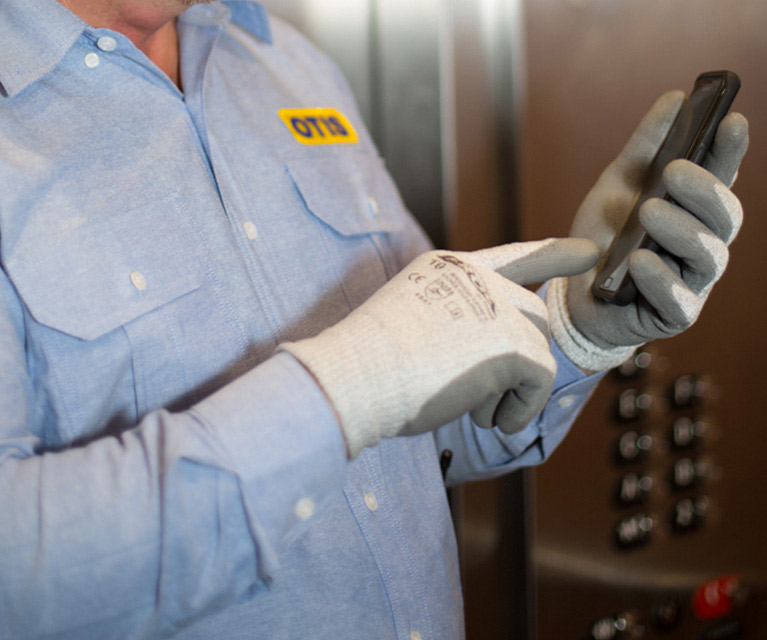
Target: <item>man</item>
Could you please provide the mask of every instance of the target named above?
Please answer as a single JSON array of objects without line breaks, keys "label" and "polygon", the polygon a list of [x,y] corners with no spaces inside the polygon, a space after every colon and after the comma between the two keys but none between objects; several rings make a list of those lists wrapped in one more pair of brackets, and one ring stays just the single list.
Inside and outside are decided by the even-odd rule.
[{"label": "man", "polygon": [[[651,202],[642,220],[664,247],[681,258],[681,272],[652,254],[637,252],[631,270],[642,296],[636,304],[618,310],[598,304],[586,293],[597,251],[590,239],[518,244],[472,253],[435,252],[406,213],[337,70],[301,37],[249,0],[199,4],[179,0],[4,0],[0,5],[0,638],[462,638],[461,599],[455,546],[440,467],[440,452],[453,452],[447,482],[487,477],[541,461],[559,444],[600,374],[629,355],[635,345],[690,325],[717,277],[739,223],[739,203],[727,186],[746,148],[746,121],[735,115],[722,125],[708,170],[676,162],[666,173],[676,204]],[[592,239],[603,253],[674,115],[682,96],[665,95],[578,211],[573,235]],[[562,275],[548,287],[548,306],[520,285]]]}]

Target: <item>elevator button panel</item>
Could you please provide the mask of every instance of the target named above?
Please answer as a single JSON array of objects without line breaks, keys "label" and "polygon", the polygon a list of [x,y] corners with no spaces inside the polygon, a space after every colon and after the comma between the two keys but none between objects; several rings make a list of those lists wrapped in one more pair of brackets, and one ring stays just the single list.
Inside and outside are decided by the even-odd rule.
[{"label": "elevator button panel", "polygon": [[695,532],[707,526],[712,500],[709,492],[716,477],[710,449],[711,429],[710,402],[715,395],[713,383],[708,375],[693,373],[681,373],[671,378],[671,382],[659,386],[653,375],[653,368],[660,360],[648,350],[642,350],[615,371],[612,380],[616,395],[609,421],[614,434],[610,452],[611,465],[616,470],[612,487],[609,491],[614,508],[625,512],[614,526],[612,534],[614,548],[622,552],[634,551],[648,545],[667,544],[680,534]]},{"label": "elevator button panel", "polygon": [[[579,598],[578,633],[541,636],[541,640],[557,640],[561,637],[623,640],[707,640],[753,638],[751,618],[760,599],[754,586],[746,606],[739,579],[712,576],[696,589],[696,581],[707,566],[727,569],[728,545],[739,543],[721,539],[721,529],[726,523],[728,473],[718,445],[730,427],[717,413],[719,390],[713,378],[705,372],[673,371],[673,364],[651,345],[608,376],[599,390],[601,415],[591,408],[581,454],[595,466],[580,471],[589,484],[589,497],[582,500],[583,527],[574,532],[574,566],[581,571],[593,570],[597,578],[583,581],[591,593]],[[589,502],[598,486],[602,487],[599,505]],[[546,571],[565,572],[561,564],[550,566],[541,563]],[[558,486],[559,490],[576,500],[580,494]],[[678,558],[687,563],[685,571],[675,572]],[[697,553],[708,554],[694,559],[690,566],[690,557]],[[598,459],[592,452],[594,447],[601,447]],[[601,540],[599,548],[592,542],[595,538]],[[562,537],[556,550],[561,553]]]}]

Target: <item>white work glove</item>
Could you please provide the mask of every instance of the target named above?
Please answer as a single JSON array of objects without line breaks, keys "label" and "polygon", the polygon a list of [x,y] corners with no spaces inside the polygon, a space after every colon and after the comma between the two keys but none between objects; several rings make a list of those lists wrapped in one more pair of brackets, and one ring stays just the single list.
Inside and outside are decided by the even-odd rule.
[{"label": "white work glove", "polygon": [[499,426],[507,434],[523,428],[544,407],[550,395],[555,374],[555,362],[550,352],[546,306],[536,295],[519,285],[543,281],[554,276],[576,274],[592,266],[597,257],[596,249],[591,241],[577,239],[551,240],[513,244],[472,252],[431,251],[418,257],[348,317],[313,338],[281,345],[311,372],[333,405],[345,436],[350,457],[355,457],[362,448],[377,445],[382,438],[417,434],[435,429],[471,410],[481,427]]},{"label": "white work glove", "polygon": [[654,198],[644,203],[640,210],[640,221],[647,233],[667,253],[663,257],[646,249],[635,250],[629,258],[629,272],[639,293],[634,301],[626,306],[618,306],[596,299],[591,292],[591,285],[615,236],[623,226],[638,195],[649,167],[684,100],[683,92],[669,92],[661,97],[645,116],[621,153],[606,169],[579,208],[571,229],[571,236],[592,239],[599,247],[601,259],[593,269],[576,277],[556,279],[551,283],[547,295],[552,334],[562,350],[574,363],[585,369],[600,370],[616,366],[626,360],[638,345],[654,339],[673,336],[688,328],[697,318],[712,287],[722,274],[728,261],[728,246],[739,230],[743,216],[740,202],[730,189],[748,144],[748,123],[741,114],[729,114],[721,123],[703,168],[683,159],[670,162],[663,174],[663,183],[675,202]]}]

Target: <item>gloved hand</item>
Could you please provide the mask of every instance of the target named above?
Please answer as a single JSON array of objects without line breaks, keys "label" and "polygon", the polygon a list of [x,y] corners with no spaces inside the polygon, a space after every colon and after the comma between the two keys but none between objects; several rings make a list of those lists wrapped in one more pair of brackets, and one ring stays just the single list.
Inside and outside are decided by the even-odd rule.
[{"label": "gloved hand", "polygon": [[638,345],[651,340],[675,335],[686,329],[696,320],[713,285],[722,274],[728,261],[728,246],[737,233],[742,221],[742,210],[739,199],[729,190],[748,144],[748,123],[741,114],[730,114],[721,122],[704,168],[682,159],[671,162],[663,173],[663,183],[675,202],[654,198],[644,203],[640,210],[640,221],[647,232],[667,253],[664,257],[645,249],[634,251],[629,258],[629,272],[639,293],[634,302],[624,307],[601,302],[591,294],[591,285],[615,236],[621,229],[641,188],[647,170],[684,100],[683,92],[669,92],[661,97],[643,119],[621,153],[606,169],[580,206],[571,229],[571,236],[592,239],[599,247],[601,259],[593,269],[576,277],[556,279],[550,284],[547,297],[552,333],[563,352],[576,364],[585,369],[598,370],[616,366],[626,360]]},{"label": "gloved hand", "polygon": [[312,338],[281,345],[313,374],[337,413],[352,458],[363,448],[376,445],[381,438],[424,433],[476,409],[476,419],[482,427],[498,426],[508,434],[523,428],[546,404],[554,381],[555,363],[550,351],[546,305],[533,293],[520,286],[557,276],[579,273],[592,266],[598,256],[592,242],[580,238],[512,244],[473,252],[432,251],[421,255],[345,319]]}]

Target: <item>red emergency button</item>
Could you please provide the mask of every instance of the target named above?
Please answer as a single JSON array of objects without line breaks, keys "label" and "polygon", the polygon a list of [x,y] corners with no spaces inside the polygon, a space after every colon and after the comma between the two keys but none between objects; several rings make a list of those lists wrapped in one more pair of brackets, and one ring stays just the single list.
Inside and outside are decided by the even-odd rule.
[{"label": "red emergency button", "polygon": [[745,591],[741,584],[741,575],[726,575],[707,581],[698,586],[692,597],[692,608],[695,615],[699,620],[706,621],[716,619],[728,615],[732,610],[735,604],[745,595]]}]

